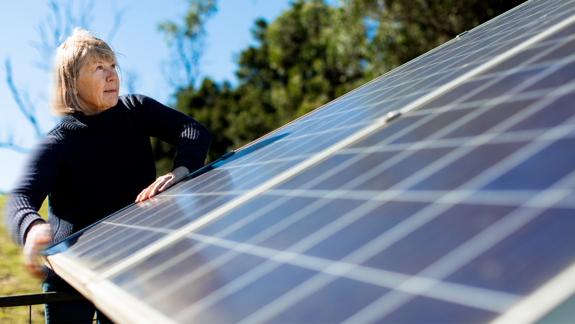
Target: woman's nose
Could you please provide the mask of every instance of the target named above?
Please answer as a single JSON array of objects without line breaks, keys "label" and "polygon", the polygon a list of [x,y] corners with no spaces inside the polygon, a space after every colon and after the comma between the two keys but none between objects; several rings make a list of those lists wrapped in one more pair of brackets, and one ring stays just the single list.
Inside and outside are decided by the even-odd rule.
[{"label": "woman's nose", "polygon": [[110,82],[114,81],[118,78],[118,74],[116,70],[114,69],[110,69],[107,77],[107,81]]}]

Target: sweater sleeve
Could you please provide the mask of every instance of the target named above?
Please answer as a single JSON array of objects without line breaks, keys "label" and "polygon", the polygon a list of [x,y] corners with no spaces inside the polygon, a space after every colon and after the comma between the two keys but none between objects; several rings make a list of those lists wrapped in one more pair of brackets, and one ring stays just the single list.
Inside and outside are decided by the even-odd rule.
[{"label": "sweater sleeve", "polygon": [[203,166],[212,140],[212,136],[208,130],[202,125],[190,117],[174,109],[168,107],[151,98],[140,95],[134,95],[139,103],[144,114],[144,119],[150,135],[177,147],[177,154],[175,158],[172,170],[180,166],[185,166],[191,172],[195,171]]},{"label": "sweater sleeve", "polygon": [[27,233],[31,224],[36,221],[43,221],[38,212],[45,198],[52,189],[55,180],[58,174],[58,156],[53,147],[44,140],[36,149],[30,157],[16,186],[11,192],[5,212],[7,226],[11,233],[13,240],[20,245],[24,245]]}]

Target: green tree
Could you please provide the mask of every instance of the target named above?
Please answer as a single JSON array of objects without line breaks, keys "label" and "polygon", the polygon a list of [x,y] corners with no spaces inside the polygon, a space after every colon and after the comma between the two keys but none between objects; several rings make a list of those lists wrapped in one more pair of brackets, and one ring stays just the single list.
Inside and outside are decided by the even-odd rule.
[{"label": "green tree", "polygon": [[350,14],[365,19],[371,23],[370,33],[372,38],[369,48],[369,65],[367,69],[368,79],[372,79],[448,41],[463,32],[471,29],[501,14],[526,1],[527,0],[344,0],[344,5]]},{"label": "green tree", "polygon": [[[258,45],[248,47],[239,55],[237,72],[238,84],[234,89],[226,82],[220,85],[206,78],[198,89],[191,85],[177,90],[175,108],[193,117],[210,129],[215,137],[207,160],[214,160],[229,150],[237,148],[256,139],[402,64],[428,51],[460,34],[508,10],[523,1],[477,0],[343,0],[338,7],[329,6],[322,0],[297,0],[270,24],[261,19],[256,21],[252,33]],[[160,172],[165,170],[175,154],[174,148],[157,145],[155,152]]]},{"label": "green tree", "polygon": [[[175,108],[191,116],[206,126],[215,137],[207,160],[213,160],[230,150],[241,146],[349,91],[363,82],[363,65],[365,46],[365,27],[361,20],[346,14],[344,10],[329,6],[320,0],[305,1],[299,0],[270,24],[261,19],[256,21],[252,33],[258,44],[249,47],[240,54],[236,74],[240,84],[235,88],[231,88],[228,82],[218,85],[206,78],[197,90],[192,85],[177,90]],[[174,148],[163,144],[155,145],[158,173],[166,171],[175,152]]]}]

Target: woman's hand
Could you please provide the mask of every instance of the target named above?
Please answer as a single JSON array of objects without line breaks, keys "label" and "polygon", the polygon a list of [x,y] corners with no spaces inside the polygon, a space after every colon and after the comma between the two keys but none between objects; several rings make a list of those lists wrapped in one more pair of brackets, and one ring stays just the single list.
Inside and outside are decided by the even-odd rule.
[{"label": "woman's hand", "polygon": [[149,187],[145,189],[140,193],[135,201],[136,203],[141,202],[147,199],[152,197],[176,184],[186,177],[189,174],[189,170],[184,166],[180,166],[169,173],[165,175],[160,177],[153,183]]},{"label": "woman's hand", "polygon": [[31,275],[39,279],[44,279],[45,274],[42,269],[43,262],[38,252],[44,248],[45,244],[49,243],[53,239],[54,233],[51,225],[42,222],[34,223],[27,234],[24,249],[24,267]]}]

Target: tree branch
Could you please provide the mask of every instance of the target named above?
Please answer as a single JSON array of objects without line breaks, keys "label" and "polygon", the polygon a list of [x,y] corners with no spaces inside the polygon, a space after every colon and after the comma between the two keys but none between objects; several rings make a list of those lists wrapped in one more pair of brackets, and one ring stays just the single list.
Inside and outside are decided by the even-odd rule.
[{"label": "tree branch", "polygon": [[202,55],[202,42],[205,31],[204,27],[205,23],[217,10],[216,6],[217,0],[189,0],[190,4],[189,10],[185,18],[185,24],[181,25],[176,24],[170,21],[166,21],[158,25],[158,30],[165,34],[167,46],[172,46],[175,53],[171,60],[164,69],[164,77],[169,84],[177,88],[184,88],[194,83],[199,74],[199,61]]},{"label": "tree branch", "polygon": [[15,86],[13,82],[12,75],[12,70],[10,58],[6,58],[5,62],[6,76],[6,81],[10,89],[12,96],[16,103],[19,109],[27,120],[28,120],[33,127],[38,138],[42,136],[42,131],[34,114],[34,108],[27,108],[22,99],[20,92]]},{"label": "tree branch", "polygon": [[127,12],[126,8],[119,10],[118,11],[116,7],[115,9],[115,2],[113,2],[113,9],[115,13],[114,16],[114,22],[112,27],[108,34],[107,38],[107,42],[111,43],[116,34],[119,29],[119,28],[123,22],[123,18]]},{"label": "tree branch", "polygon": [[6,148],[14,151],[19,153],[26,154],[31,153],[32,150],[28,148],[23,147],[16,144],[11,141],[7,142],[0,142],[0,148]]},{"label": "tree branch", "polygon": [[52,66],[52,59],[56,49],[64,41],[64,37],[70,34],[74,27],[82,27],[88,30],[90,26],[92,17],[92,12],[94,5],[94,0],[82,2],[83,4],[79,11],[79,15],[74,15],[74,11],[73,2],[62,5],[59,1],[53,0],[47,5],[50,9],[50,14],[46,17],[44,21],[38,24],[36,31],[41,41],[34,41],[29,44],[37,49],[40,55],[41,59],[33,63],[37,68],[49,72]]}]

